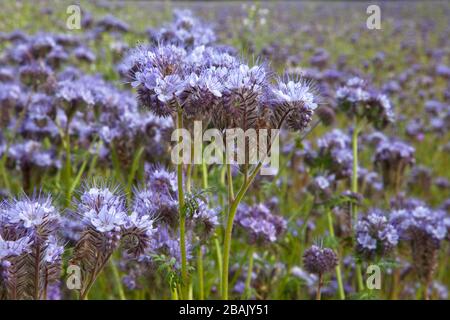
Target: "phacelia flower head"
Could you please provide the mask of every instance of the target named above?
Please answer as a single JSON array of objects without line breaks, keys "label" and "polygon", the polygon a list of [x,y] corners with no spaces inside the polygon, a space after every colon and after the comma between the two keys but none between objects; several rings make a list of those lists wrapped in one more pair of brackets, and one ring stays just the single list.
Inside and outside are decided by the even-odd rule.
[{"label": "phacelia flower head", "polygon": [[314,245],[305,251],[303,255],[303,262],[305,270],[310,273],[319,275],[323,275],[330,272],[334,270],[338,263],[338,259],[336,253],[332,249],[319,247],[319,246]]},{"label": "phacelia flower head", "polygon": [[414,152],[415,154],[415,149],[411,146],[403,142],[397,140],[397,141],[386,140],[379,143],[375,153],[374,160],[375,164],[380,168],[383,176],[383,182],[385,186],[393,188],[393,190],[399,190],[403,181],[406,168],[415,163]]},{"label": "phacelia flower head", "polygon": [[279,80],[276,86],[272,90],[273,97],[271,102],[275,118],[274,121],[281,125],[285,118],[285,120],[289,128],[296,131],[302,131],[310,124],[314,110],[318,107],[318,95],[312,81],[286,79],[286,81]]},{"label": "phacelia flower head", "polygon": [[356,225],[356,240],[357,252],[367,258],[371,258],[383,256],[387,254],[397,245],[399,238],[396,228],[390,223],[386,215],[382,212],[378,210],[372,210],[367,215],[360,218]]},{"label": "phacelia flower head", "polygon": [[2,210],[2,214],[6,219],[7,223],[22,227],[28,230],[37,230],[42,229],[43,226],[51,232],[56,227],[59,222],[59,213],[52,203],[52,198],[49,196],[44,196],[34,196],[30,198],[26,196],[7,202]]},{"label": "phacelia flower head", "polygon": [[116,188],[112,188],[95,182],[93,185],[87,185],[84,192],[81,194],[77,209],[77,213],[82,216],[84,221],[100,233],[115,232],[119,232],[121,228],[127,221],[127,215],[125,210],[123,197],[118,193]]},{"label": "phacelia flower head", "polygon": [[413,264],[419,279],[428,285],[432,279],[433,274],[437,266],[438,253],[441,243],[445,238],[447,233],[447,229],[450,224],[444,211],[430,209],[424,206],[418,206],[411,209],[402,209],[392,212],[391,217],[391,221],[398,231],[401,240],[405,240],[410,243],[412,255]]},{"label": "phacelia flower head", "polygon": [[336,97],[339,105],[350,117],[355,118],[362,119],[364,118],[371,123],[377,128],[383,128],[390,123],[394,122],[395,116],[391,103],[387,96],[370,87],[367,82],[360,78],[355,77],[349,79],[344,87],[339,88],[336,93]]},{"label": "phacelia flower head", "polygon": [[241,205],[236,215],[236,221],[237,225],[247,232],[250,242],[254,244],[263,245],[277,241],[282,233],[286,230],[287,224],[286,220],[279,216],[274,215],[265,204],[261,203],[251,206]]},{"label": "phacelia flower head", "polygon": [[23,254],[28,252],[30,248],[30,238],[27,236],[25,236],[16,240],[4,240],[0,234],[0,260],[2,260],[8,257],[17,256],[19,256]]}]

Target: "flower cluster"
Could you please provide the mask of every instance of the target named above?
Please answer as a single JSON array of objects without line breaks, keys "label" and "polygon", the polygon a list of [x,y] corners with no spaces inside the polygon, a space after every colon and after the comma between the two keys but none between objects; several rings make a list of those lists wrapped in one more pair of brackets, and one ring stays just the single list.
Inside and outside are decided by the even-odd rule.
[{"label": "flower cluster", "polygon": [[431,281],[432,277],[437,265],[438,251],[442,242],[445,238],[450,224],[450,220],[443,211],[435,210],[422,206],[418,206],[411,209],[403,209],[397,210],[391,213],[391,223],[395,226],[399,233],[400,239],[408,241],[411,247],[413,263],[418,277],[427,284]]},{"label": "flower cluster", "polygon": [[414,152],[415,154],[415,149],[411,146],[403,142],[396,140],[393,141],[387,140],[379,143],[375,152],[374,159],[375,165],[379,167],[382,173],[384,186],[389,187],[397,191],[399,190],[403,182],[406,168],[415,163]]},{"label": "flower cluster", "polygon": [[306,156],[306,161],[312,165],[321,169],[326,170],[335,175],[335,179],[342,179],[350,177],[352,173],[352,166],[351,166],[353,157],[351,147],[351,141],[349,136],[339,129],[334,129],[327,133],[317,140],[318,151],[309,151]]},{"label": "flower cluster", "polygon": [[39,299],[46,298],[44,294],[49,286],[59,280],[61,269],[61,261],[63,250],[56,236],[56,231],[60,223],[60,217],[57,209],[53,206],[51,197],[40,196],[27,197],[6,201],[0,206],[0,293],[5,294],[8,299]]},{"label": "flower cluster", "polygon": [[281,234],[286,230],[287,224],[286,220],[283,217],[272,214],[270,209],[264,203],[260,203],[252,206],[245,205],[241,205],[236,214],[236,224],[247,233],[250,243],[253,244],[262,245],[274,242],[278,239]]},{"label": "flower cluster", "polygon": [[168,43],[188,48],[211,44],[217,39],[215,33],[209,25],[203,23],[193,15],[191,11],[187,10],[174,10],[174,21],[156,30],[150,29],[149,32],[150,40],[155,43]]},{"label": "flower cluster", "polygon": [[[280,128],[286,122],[291,129],[299,131],[303,130],[311,123],[313,111],[319,106],[314,86],[310,82],[298,79],[279,80],[275,87],[270,84],[271,73],[264,64],[250,66],[229,53],[227,48],[205,44],[189,46],[183,41],[166,41],[154,46],[140,46],[133,50],[123,63],[128,66],[128,72],[133,86],[137,88],[139,102],[157,115],[166,117],[183,110],[184,117],[212,121],[221,129],[236,127],[245,129],[252,128]],[[192,25],[195,30],[196,21],[189,18],[177,16],[172,28],[179,30],[180,26]],[[163,28],[162,35],[167,32]]]},{"label": "flower cluster", "polygon": [[338,263],[338,259],[336,253],[332,250],[328,248],[321,248],[318,246],[314,245],[305,251],[303,255],[303,263],[304,267],[307,272],[321,276],[327,273],[332,272]]},{"label": "flower cluster", "polygon": [[399,238],[397,231],[393,225],[389,221],[386,215],[382,212],[378,210],[372,210],[367,215],[360,218],[356,225],[355,232],[357,252],[366,257],[367,258],[381,257],[387,254],[397,245]]},{"label": "flower cluster", "polygon": [[336,93],[336,97],[339,105],[351,118],[355,117],[359,119],[367,119],[368,122],[373,124],[377,128],[382,128],[394,121],[395,117],[390,101],[386,95],[379,92],[369,86],[367,82],[360,78],[356,77],[349,79],[344,87],[339,88]]}]

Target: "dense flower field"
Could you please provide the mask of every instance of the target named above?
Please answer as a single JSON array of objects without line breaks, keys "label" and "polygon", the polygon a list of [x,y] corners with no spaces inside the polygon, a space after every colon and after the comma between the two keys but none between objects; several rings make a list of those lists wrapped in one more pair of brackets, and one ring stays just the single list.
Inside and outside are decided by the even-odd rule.
[{"label": "dense flower field", "polygon": [[[315,2],[307,3],[185,3],[80,1],[79,28],[69,28],[78,11],[67,10],[71,3],[46,1],[5,1],[0,16],[0,299],[448,299],[450,238],[450,31],[448,2],[381,4],[381,29],[368,30],[366,3]],[[279,138],[279,162],[279,168],[270,175],[259,174],[267,167],[263,158],[251,163],[251,150],[244,150],[242,163],[212,163],[202,153],[198,162],[176,163],[173,159],[186,135],[173,137],[176,128],[195,135],[196,123],[223,134],[234,128],[245,130],[274,130],[265,143],[272,147]],[[248,142],[261,148],[262,140]],[[208,149],[206,143],[200,143],[199,150]],[[227,152],[236,150],[227,144]]]}]

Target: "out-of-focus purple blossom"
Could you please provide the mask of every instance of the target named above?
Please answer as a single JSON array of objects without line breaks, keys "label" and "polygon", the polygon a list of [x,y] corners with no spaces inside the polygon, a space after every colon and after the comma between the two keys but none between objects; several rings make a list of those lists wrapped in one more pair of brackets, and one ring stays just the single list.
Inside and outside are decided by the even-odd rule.
[{"label": "out-of-focus purple blossom", "polygon": [[286,229],[287,223],[285,219],[279,216],[274,216],[264,204],[260,203],[250,207],[246,205],[241,205],[236,215],[236,220],[237,225],[245,230],[248,234],[249,239],[252,244],[264,245],[268,243],[275,242]]},{"label": "out-of-focus purple blossom", "polygon": [[375,151],[374,160],[375,165],[381,170],[383,177],[383,182],[384,186],[389,187],[398,192],[402,184],[406,168],[415,164],[414,152],[415,154],[415,148],[401,141],[395,140],[390,140],[388,141],[384,141],[380,143]]},{"label": "out-of-focus purple blossom", "polygon": [[391,103],[387,96],[369,87],[365,81],[360,78],[355,77],[349,79],[344,87],[339,88],[336,93],[338,103],[341,107],[350,117],[365,118],[377,128],[383,128],[388,124],[394,122],[395,116]]},{"label": "out-of-focus purple blossom", "polygon": [[419,279],[428,285],[432,279],[433,274],[437,266],[438,252],[442,242],[446,237],[448,226],[450,225],[449,220],[444,211],[436,210],[421,206],[411,209],[403,209],[397,210],[391,213],[391,222],[397,229],[401,240],[405,240],[409,242],[411,246],[412,258],[413,264]]},{"label": "out-of-focus purple blossom", "polygon": [[355,232],[356,232],[357,250],[358,252],[367,258],[372,258],[376,256],[383,256],[387,254],[397,245],[399,238],[397,231],[392,224],[390,224],[386,215],[378,210],[372,210],[365,216],[360,218],[356,225]]},{"label": "out-of-focus purple blossom", "polygon": [[305,251],[303,255],[303,263],[304,267],[307,272],[321,276],[332,271],[337,266],[338,262],[338,258],[335,252],[328,248],[321,248],[315,245]]},{"label": "out-of-focus purple blossom", "polygon": [[128,24],[118,18],[110,14],[105,16],[97,22],[97,24],[102,30],[110,32],[110,31],[121,32],[128,32],[130,28]]}]

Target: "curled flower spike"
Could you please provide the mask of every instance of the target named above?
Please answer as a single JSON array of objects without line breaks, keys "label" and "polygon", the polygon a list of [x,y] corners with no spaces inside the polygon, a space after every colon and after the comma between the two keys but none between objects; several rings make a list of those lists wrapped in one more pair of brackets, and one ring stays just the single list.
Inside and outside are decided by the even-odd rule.
[{"label": "curled flower spike", "polygon": [[447,234],[447,229],[450,224],[446,216],[445,212],[439,210],[435,210],[422,206],[418,206],[411,209],[403,209],[397,210],[391,213],[391,223],[397,228],[401,240],[405,240],[410,243],[414,267],[416,271],[418,278],[428,287],[432,280],[434,272],[437,266],[438,252],[442,242],[445,238]]},{"label": "curled flower spike", "polygon": [[311,81],[301,79],[296,81],[289,79],[286,81],[279,80],[276,87],[272,89],[272,97],[270,100],[273,110],[274,116],[272,122],[276,128],[281,128],[281,127],[285,121],[290,129],[297,131],[303,131],[308,127],[312,120],[313,111],[318,107],[318,96],[314,86]]}]

